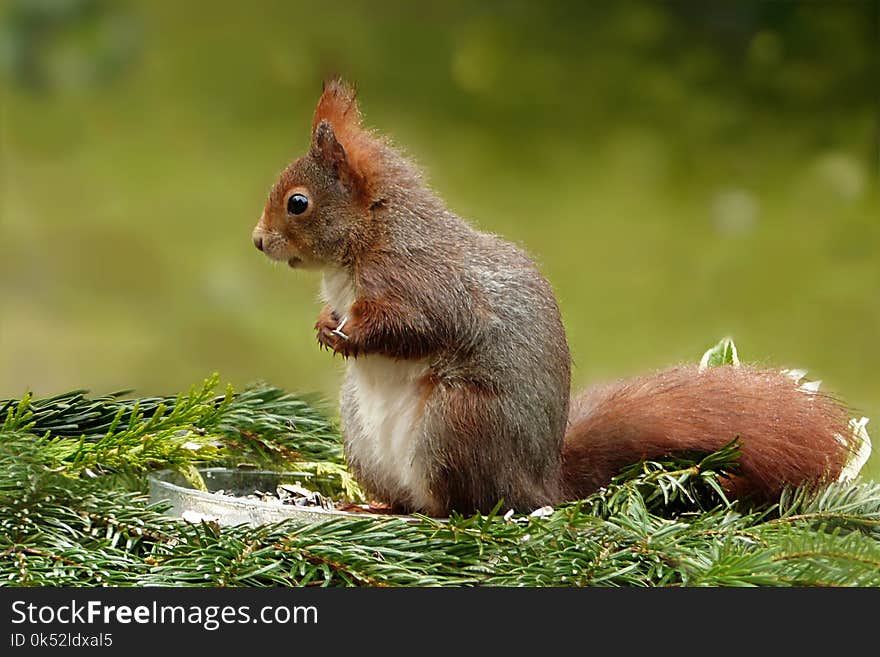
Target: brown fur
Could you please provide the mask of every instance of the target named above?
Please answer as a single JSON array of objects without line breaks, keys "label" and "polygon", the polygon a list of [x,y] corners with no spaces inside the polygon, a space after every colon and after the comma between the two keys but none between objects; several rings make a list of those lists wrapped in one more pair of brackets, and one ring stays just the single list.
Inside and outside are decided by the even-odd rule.
[{"label": "brown fur", "polygon": [[320,148],[321,123],[325,122],[331,126],[337,142],[343,146],[350,174],[354,180],[361,199],[374,203],[372,183],[381,177],[380,161],[377,157],[385,142],[363,127],[361,114],[356,98],[356,90],[340,79],[333,79],[325,82],[323,91],[315,110],[312,127],[313,139],[313,148]]},{"label": "brown fur", "polygon": [[[503,497],[506,507],[522,511],[588,495],[607,483],[627,464],[680,452],[716,450],[738,435],[742,442],[741,473],[728,483],[731,494],[773,500],[785,485],[813,484],[837,478],[853,447],[845,408],[827,396],[807,393],[781,372],[743,367],[698,368],[682,367],[589,391],[576,398],[569,414],[570,356],[556,300],[550,286],[526,254],[496,236],[477,231],[452,212],[423,182],[419,170],[388,142],[363,128],[354,90],[337,79],[326,83],[313,118],[311,150],[286,167],[272,189],[253,237],[256,245],[274,260],[349,275],[355,299],[349,308],[324,307],[315,326],[319,343],[344,357],[385,356],[398,361],[420,360],[428,370],[418,385],[410,448],[422,469],[419,490],[361,450],[361,461],[349,456],[351,447],[361,448],[375,437],[361,420],[359,379],[348,376],[341,397],[343,436],[350,465],[366,489],[396,509],[445,515],[452,511],[489,511]],[[286,198],[300,191],[311,199],[308,213],[287,215]],[[345,339],[334,332],[345,314]]]},{"label": "brown fur", "polygon": [[728,366],[699,370],[695,367],[681,367],[585,392],[574,401],[563,451],[563,467],[567,498],[581,498],[604,486],[625,466],[643,459],[654,459],[685,450],[712,451],[739,437],[742,444],[739,476],[729,482],[729,491],[735,496],[749,495],[765,501],[777,498],[784,485],[816,484],[838,477],[852,448],[847,409],[828,396],[803,391],[791,378],[778,371]]},{"label": "brown fur", "polygon": [[431,325],[420,309],[409,306],[403,301],[387,297],[360,297],[351,308],[346,322],[341,330],[345,338],[333,332],[339,328],[340,318],[327,306],[322,310],[315,325],[319,344],[347,358],[367,354],[379,354],[399,359],[418,359],[436,353],[442,346],[431,332]]},{"label": "brown fur", "polygon": [[489,382],[470,381],[467,385],[446,384],[439,407],[427,407],[427,412],[439,417],[427,418],[429,425],[447,426],[444,433],[430,438],[425,444],[434,465],[429,485],[438,505],[430,511],[435,515],[447,515],[453,510],[463,513],[488,512],[503,498],[505,507],[526,511],[546,505],[560,502],[560,483],[558,466],[549,471],[554,475],[548,475],[546,467],[532,467],[524,458],[516,468],[505,467],[503,461],[484,458],[484,454],[491,453],[491,440],[501,438],[487,435],[487,427],[504,425],[494,415],[504,408],[497,402],[503,391],[497,389]]},{"label": "brown fur", "polygon": [[351,147],[354,141],[363,130],[361,123],[361,115],[359,107],[356,101],[356,89],[337,78],[325,81],[324,85],[313,116],[312,129],[313,135],[321,121],[327,120],[332,126],[339,140]]}]

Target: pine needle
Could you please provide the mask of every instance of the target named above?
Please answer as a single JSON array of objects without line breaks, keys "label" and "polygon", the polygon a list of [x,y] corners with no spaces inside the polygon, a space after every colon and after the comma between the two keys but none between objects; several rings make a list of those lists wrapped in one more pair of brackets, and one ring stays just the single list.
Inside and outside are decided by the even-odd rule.
[{"label": "pine needle", "polygon": [[208,522],[189,524],[164,515],[164,507],[150,504],[142,491],[144,473],[169,466],[193,472],[204,466],[245,464],[312,472],[327,486],[356,498],[359,491],[345,468],[338,430],[316,403],[268,386],[216,394],[217,378],[213,377],[177,397],[125,399],[123,393],[94,398],[80,390],[37,401],[28,396],[0,403],[0,585],[37,586],[721,586],[880,586],[880,483],[835,483],[819,489],[786,490],[777,504],[755,509],[725,499],[721,482],[735,470],[740,447],[735,441],[714,453],[634,464],[607,487],[586,499],[560,506],[546,517],[504,515],[501,506],[490,514],[445,519],[338,516],[318,524],[293,519],[272,525],[224,527]]}]

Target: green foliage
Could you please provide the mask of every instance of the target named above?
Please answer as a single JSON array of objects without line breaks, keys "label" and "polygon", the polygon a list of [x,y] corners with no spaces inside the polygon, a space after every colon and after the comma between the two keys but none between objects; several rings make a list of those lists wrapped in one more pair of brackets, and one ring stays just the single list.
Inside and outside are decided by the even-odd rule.
[{"label": "green foliage", "polygon": [[641,496],[647,507],[670,509],[679,504],[685,507],[710,508],[719,504],[730,505],[718,480],[737,471],[737,464],[740,453],[740,445],[737,438],[715,452],[705,455],[695,453],[690,456],[684,455],[660,461],[644,461],[625,468],[614,480],[608,490],[612,503],[618,495],[627,495],[634,491]]},{"label": "green foliage", "polygon": [[[136,484],[138,474],[150,468],[207,462],[233,463],[257,458],[281,468],[304,456],[317,466],[342,468],[338,435],[332,424],[302,399],[267,387],[216,396],[214,378],[178,397],[125,400],[119,395],[90,399],[82,391],[42,400],[26,398],[2,403],[4,421],[0,430],[0,584],[19,586],[132,586],[155,585],[196,586],[471,586],[880,586],[880,483],[836,483],[818,490],[790,490],[772,507],[750,508],[725,500],[719,482],[735,470],[739,444],[735,441],[714,453],[633,465],[606,488],[586,499],[561,506],[545,516],[502,516],[503,504],[493,514],[443,519],[358,516],[340,517],[311,524],[296,520],[257,527],[185,523],[167,516],[137,490],[122,490],[123,472]],[[210,446],[205,453],[183,447],[183,438]]]},{"label": "green foliage", "polygon": [[726,337],[710,349],[706,351],[702,358],[700,363],[701,367],[715,367],[725,365],[739,365],[739,359],[737,349],[732,338]]},{"label": "green foliage", "polygon": [[214,394],[219,380],[215,374],[185,395],[127,400],[119,393],[89,399],[83,391],[74,391],[43,400],[31,400],[30,396],[0,403],[0,417],[6,417],[0,431],[7,433],[26,433],[36,438],[47,463],[72,475],[111,473],[138,474],[154,469],[210,462],[225,465],[251,464],[263,466],[302,461],[306,469],[310,461],[321,461],[328,473],[338,472],[331,464],[342,464],[342,452],[337,429],[322,413],[304,399],[268,386],[256,386],[235,396],[229,388],[223,396]]}]

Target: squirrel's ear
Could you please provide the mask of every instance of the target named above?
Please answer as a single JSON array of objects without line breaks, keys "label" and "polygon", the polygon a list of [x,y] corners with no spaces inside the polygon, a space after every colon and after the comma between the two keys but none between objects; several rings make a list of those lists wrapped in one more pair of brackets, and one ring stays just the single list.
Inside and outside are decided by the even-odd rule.
[{"label": "squirrel's ear", "polygon": [[312,152],[316,159],[322,163],[345,185],[353,191],[360,191],[362,184],[361,176],[356,172],[349,159],[345,149],[339,141],[331,124],[326,120],[321,120],[314,130],[312,144]]},{"label": "squirrel's ear", "polygon": [[333,168],[334,170],[346,164],[347,155],[344,148],[338,140],[331,124],[326,120],[322,120],[314,129],[312,143],[312,150],[314,155],[325,164]]}]

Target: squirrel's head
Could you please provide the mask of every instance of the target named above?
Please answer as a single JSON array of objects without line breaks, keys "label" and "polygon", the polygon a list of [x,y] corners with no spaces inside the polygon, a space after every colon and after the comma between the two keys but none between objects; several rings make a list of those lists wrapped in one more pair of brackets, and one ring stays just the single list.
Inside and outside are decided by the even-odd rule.
[{"label": "squirrel's head", "polygon": [[286,168],[273,186],[260,219],[253,232],[254,245],[274,261],[286,261],[293,267],[317,268],[347,264],[360,244],[367,238],[370,215],[382,204],[373,185],[382,158],[383,142],[362,127],[354,90],[339,79],[326,82],[314,115],[310,150]]}]

